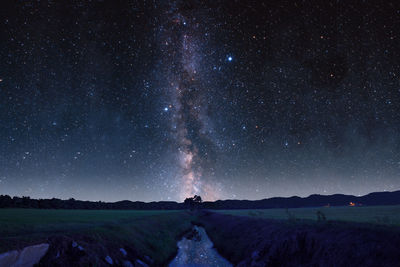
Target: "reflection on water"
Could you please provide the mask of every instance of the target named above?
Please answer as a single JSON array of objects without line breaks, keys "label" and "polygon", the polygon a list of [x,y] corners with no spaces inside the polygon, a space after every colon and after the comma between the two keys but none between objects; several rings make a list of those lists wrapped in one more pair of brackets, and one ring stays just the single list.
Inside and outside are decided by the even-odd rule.
[{"label": "reflection on water", "polygon": [[213,244],[207,235],[204,228],[196,226],[194,226],[193,231],[178,242],[178,253],[174,260],[170,263],[169,267],[184,266],[193,266],[191,267],[199,266],[220,266],[218,267],[233,266],[228,261],[218,254],[216,250],[213,248]]}]

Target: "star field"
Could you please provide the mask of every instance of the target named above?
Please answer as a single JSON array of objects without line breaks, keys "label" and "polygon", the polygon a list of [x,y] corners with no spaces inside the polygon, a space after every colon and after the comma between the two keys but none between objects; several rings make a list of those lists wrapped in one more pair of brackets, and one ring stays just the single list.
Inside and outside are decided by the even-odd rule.
[{"label": "star field", "polygon": [[379,191],[400,189],[400,6],[396,1],[359,1],[217,1],[5,1],[0,12],[0,194],[52,198],[115,201],[124,199],[149,201],[160,200],[180,200],[198,193],[206,200],[227,199],[258,199],[277,196],[344,193],[358,195]]}]

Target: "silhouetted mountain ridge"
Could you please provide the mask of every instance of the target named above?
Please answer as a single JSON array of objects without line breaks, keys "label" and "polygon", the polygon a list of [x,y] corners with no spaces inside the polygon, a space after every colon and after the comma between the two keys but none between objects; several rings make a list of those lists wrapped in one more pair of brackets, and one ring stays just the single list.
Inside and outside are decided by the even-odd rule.
[{"label": "silhouetted mountain ridge", "polygon": [[[198,208],[209,209],[257,209],[280,208],[294,208],[309,207],[332,206],[346,206],[350,205],[361,206],[390,205],[400,205],[400,190],[391,192],[375,192],[362,196],[345,195],[343,194],[325,195],[313,194],[304,198],[296,196],[288,197],[276,197],[259,200],[219,200],[212,202],[207,201],[198,205]],[[0,195],[0,208],[29,208],[52,209],[121,209],[144,210],[153,210],[157,209],[168,210],[184,209],[187,208],[183,203],[179,203],[172,201],[146,202],[125,200],[116,202],[105,202],[83,201],[72,199],[67,200],[55,199],[32,199],[29,197],[11,197],[7,195]]]},{"label": "silhouetted mountain ridge", "polygon": [[376,192],[361,196],[346,195],[342,194],[324,195],[314,194],[304,198],[296,196],[288,197],[277,197],[266,199],[250,201],[252,200],[220,200],[213,202],[208,202],[202,203],[211,209],[250,209],[273,208],[296,208],[307,207],[332,206],[342,206],[353,205],[360,206],[365,205],[369,206],[376,205],[400,205],[400,191],[396,191],[392,192]]}]

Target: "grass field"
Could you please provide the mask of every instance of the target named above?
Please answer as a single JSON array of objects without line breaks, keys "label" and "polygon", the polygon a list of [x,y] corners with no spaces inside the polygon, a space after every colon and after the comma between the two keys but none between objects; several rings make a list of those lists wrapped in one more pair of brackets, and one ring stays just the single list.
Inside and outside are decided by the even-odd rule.
[{"label": "grass field", "polygon": [[156,262],[162,263],[174,254],[176,247],[176,242],[180,235],[191,228],[191,215],[184,211],[144,211],[122,210],[50,210],[28,209],[0,209],[0,251],[5,251],[23,246],[40,240],[44,240],[51,235],[83,236],[101,242],[115,243],[119,248],[126,244],[135,247],[139,254],[151,256]]},{"label": "grass field", "polygon": [[293,219],[310,220],[316,221],[318,219],[317,212],[320,211],[325,215],[327,221],[342,221],[391,225],[400,225],[400,206],[364,206],[362,207],[329,207],[311,208],[281,209],[269,209],[247,210],[220,210],[215,212],[240,216],[247,216],[283,220]]},{"label": "grass field", "polygon": [[[165,264],[173,256],[177,249],[176,245],[182,234],[192,228],[191,221],[195,221],[197,216],[185,211],[146,211],[124,210],[56,210],[34,209],[0,209],[0,252],[6,251],[44,242],[48,242],[49,238],[55,236],[66,237],[81,244],[101,244],[110,251],[117,250],[122,247],[129,247],[134,248],[138,255],[146,255],[151,257],[156,265]],[[221,210],[213,212],[238,216],[253,217],[291,221],[292,220],[308,222],[317,222],[317,211],[322,212],[328,221],[339,221],[369,223],[365,225],[387,225],[391,228],[397,228],[400,224],[400,206],[377,206],[365,207],[330,207],[287,209],[241,210]],[[212,227],[206,227],[211,237],[215,240],[220,240],[223,245],[226,240],[242,233],[229,233],[221,234],[221,228],[217,231]],[[283,226],[286,230],[300,226],[300,224],[285,223]],[[235,217],[231,217],[231,224],[239,220]],[[202,220],[202,224],[207,225],[213,223]],[[348,227],[343,223],[344,228]]]},{"label": "grass field", "polygon": [[[293,209],[288,211],[299,217],[308,220],[290,219],[285,210],[234,210],[215,212],[205,212],[203,216],[198,216],[197,223],[203,226],[206,230],[215,247],[221,255],[235,265],[246,266],[269,266],[399,266],[400,258],[398,251],[400,244],[400,230],[398,226],[377,224],[373,216],[389,216],[393,220],[398,215],[399,207],[362,207],[356,208],[338,207],[329,209],[326,216],[329,221],[329,216],[343,221],[317,222],[315,212],[319,209]],[[357,223],[361,222],[370,222],[374,223]],[[236,214],[232,216],[226,214]]]}]

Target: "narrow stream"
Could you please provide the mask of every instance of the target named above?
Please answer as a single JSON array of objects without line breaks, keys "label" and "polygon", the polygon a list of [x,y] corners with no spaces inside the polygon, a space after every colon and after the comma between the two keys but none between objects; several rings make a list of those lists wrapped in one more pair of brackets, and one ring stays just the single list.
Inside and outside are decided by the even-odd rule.
[{"label": "narrow stream", "polygon": [[234,266],[220,255],[218,253],[213,247],[213,244],[207,235],[205,229],[201,227],[194,226],[192,231],[184,237],[178,243],[178,254],[174,259],[169,265],[170,267],[187,266],[219,266],[217,267]]}]

